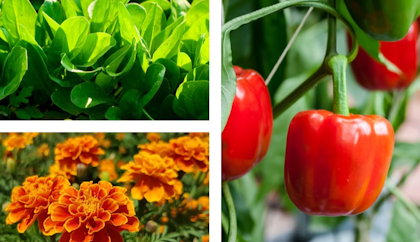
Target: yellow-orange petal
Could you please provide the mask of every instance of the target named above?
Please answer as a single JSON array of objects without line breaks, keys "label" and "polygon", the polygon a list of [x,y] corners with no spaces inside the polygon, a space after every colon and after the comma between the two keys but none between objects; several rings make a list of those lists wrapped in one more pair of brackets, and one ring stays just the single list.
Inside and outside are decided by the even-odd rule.
[{"label": "yellow-orange petal", "polygon": [[80,217],[74,217],[68,220],[64,223],[64,228],[67,230],[65,231],[71,232],[79,228],[81,225]]}]

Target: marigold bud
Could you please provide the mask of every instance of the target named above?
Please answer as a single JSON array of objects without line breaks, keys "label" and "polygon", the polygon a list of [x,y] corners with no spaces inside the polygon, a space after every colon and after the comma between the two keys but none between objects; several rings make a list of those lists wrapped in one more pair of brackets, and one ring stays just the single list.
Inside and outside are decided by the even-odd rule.
[{"label": "marigold bud", "polygon": [[83,163],[78,163],[76,167],[77,172],[77,176],[80,180],[84,180],[85,176],[86,178],[87,172],[87,165]]},{"label": "marigold bud", "polygon": [[12,203],[10,202],[5,202],[4,204],[3,202],[2,209],[3,213],[6,215],[10,214],[8,213],[10,212],[6,211],[6,208]]},{"label": "marigold bud", "polygon": [[101,180],[108,181],[110,181],[110,173],[106,171],[102,171],[104,172],[101,172],[100,176]]},{"label": "marigold bud", "polygon": [[145,230],[149,233],[154,233],[156,230],[158,226],[159,225],[155,222],[151,220],[147,222],[145,228]]},{"label": "marigold bud", "polygon": [[6,164],[6,168],[8,172],[13,173],[15,172],[16,168],[16,163],[15,159],[14,159],[10,157],[8,158],[7,159]]},{"label": "marigold bud", "polygon": [[74,187],[77,191],[78,190],[80,189],[80,185],[78,183],[74,183],[70,186]]}]

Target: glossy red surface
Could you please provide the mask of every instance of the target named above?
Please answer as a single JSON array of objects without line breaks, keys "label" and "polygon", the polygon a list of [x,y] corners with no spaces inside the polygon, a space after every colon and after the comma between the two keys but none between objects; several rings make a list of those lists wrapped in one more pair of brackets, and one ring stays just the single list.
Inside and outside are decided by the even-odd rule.
[{"label": "glossy red surface", "polygon": [[291,122],[288,133],[287,140],[285,166],[285,183],[286,189],[292,201],[302,212],[312,215],[335,216],[342,216],[362,213],[372,205],[380,194],[386,179],[392,156],[394,144],[394,132],[390,123],[381,116],[373,115],[366,116],[356,115],[345,116],[337,115],[324,110],[306,111],[298,113]]},{"label": "glossy red surface", "polygon": [[[366,51],[359,47],[359,52],[355,60],[351,64],[356,79],[360,85],[369,90],[382,90],[405,89],[415,80],[418,65],[417,46],[416,46],[419,34],[418,23],[414,21],[407,34],[402,40],[395,42],[380,42],[380,51],[387,59],[393,63],[402,71],[401,76],[388,70],[385,65],[373,59]],[[349,44],[351,48],[351,39],[348,35]]]},{"label": "glossy red surface", "polygon": [[273,117],[270,96],[267,88],[262,77],[255,70],[244,70],[236,66],[234,67],[237,77],[237,83],[236,94],[232,106],[232,110],[225,128],[222,134],[222,180],[227,181],[239,178],[248,172],[263,159],[267,152],[272,134],[273,122]]}]

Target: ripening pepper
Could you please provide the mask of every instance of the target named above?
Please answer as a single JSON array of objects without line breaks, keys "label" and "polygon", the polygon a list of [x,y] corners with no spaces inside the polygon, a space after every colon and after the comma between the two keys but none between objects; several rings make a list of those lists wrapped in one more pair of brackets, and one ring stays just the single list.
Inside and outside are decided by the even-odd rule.
[{"label": "ripening pepper", "polygon": [[[404,89],[411,85],[416,77],[418,65],[418,54],[417,41],[419,36],[418,23],[414,22],[410,28],[408,33],[403,39],[396,42],[380,42],[380,52],[391,62],[401,70],[400,74],[388,70],[386,66],[372,58],[366,51],[360,48],[357,57],[351,64],[355,76],[358,83],[365,88],[371,90],[381,90],[388,91],[396,89]],[[351,46],[351,38],[348,34],[348,42]]]},{"label": "ripening pepper", "polygon": [[222,181],[229,181],[239,178],[247,173],[257,164],[261,161],[266,154],[268,149],[272,133],[273,123],[273,116],[270,95],[262,77],[255,70],[244,70],[236,66],[234,67],[237,78],[237,84],[236,93],[229,118],[225,128],[222,134]]},{"label": "ripening pepper", "polygon": [[394,131],[389,122],[381,116],[373,115],[364,116],[351,114],[347,116],[336,114],[323,110],[299,112],[292,120],[288,131],[285,162],[285,184],[287,192],[292,201],[302,212],[312,215],[337,216],[343,216],[362,213],[372,205],[380,194],[386,179],[392,156],[394,144]]},{"label": "ripening pepper", "polygon": [[416,20],[420,13],[420,1],[416,0],[345,0],[346,5],[350,13],[357,24],[361,29],[371,37],[378,40],[387,41],[396,41],[402,39],[408,31],[412,23]]}]

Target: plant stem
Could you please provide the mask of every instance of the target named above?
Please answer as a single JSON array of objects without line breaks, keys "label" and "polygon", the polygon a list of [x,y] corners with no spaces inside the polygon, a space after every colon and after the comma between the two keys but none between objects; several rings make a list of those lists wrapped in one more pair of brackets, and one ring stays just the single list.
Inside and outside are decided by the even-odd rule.
[{"label": "plant stem", "polygon": [[230,221],[229,225],[228,242],[236,242],[237,232],[237,226],[236,213],[234,204],[229,188],[228,182],[223,182],[222,184],[223,196],[227,206],[229,213],[229,221]]},{"label": "plant stem", "polygon": [[319,83],[322,79],[328,75],[328,72],[324,66],[323,64],[319,69],[297,88],[279,103],[273,108],[273,113],[274,119],[278,117],[298,100],[311,89]]},{"label": "plant stem", "polygon": [[346,70],[348,62],[346,57],[342,55],[336,55],[328,58],[327,63],[330,70],[332,74],[333,80],[333,110],[335,114],[340,114],[345,116],[349,116],[349,112],[347,92],[346,81]]},{"label": "plant stem", "polygon": [[56,242],[56,235],[55,234],[51,236],[50,235],[50,239],[52,242]]},{"label": "plant stem", "polygon": [[285,57],[287,53],[291,47],[295,40],[297,36],[301,30],[310,14],[313,10],[314,8],[312,7],[310,8],[309,8],[306,14],[290,40],[289,41],[286,47],[282,53],[274,67],[267,78],[265,82],[267,87],[271,80],[274,76]]},{"label": "plant stem", "polygon": [[363,213],[356,216],[355,233],[355,242],[369,242],[370,237],[369,232],[370,228],[370,224],[371,220],[369,218],[365,218],[365,213],[364,215]]},{"label": "plant stem", "polygon": [[223,212],[222,214],[222,225],[223,229],[226,233],[227,235],[229,231],[229,220],[225,214]]}]

